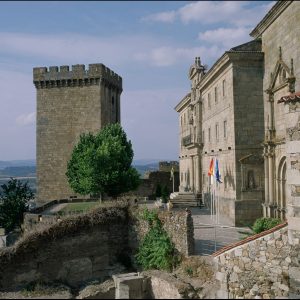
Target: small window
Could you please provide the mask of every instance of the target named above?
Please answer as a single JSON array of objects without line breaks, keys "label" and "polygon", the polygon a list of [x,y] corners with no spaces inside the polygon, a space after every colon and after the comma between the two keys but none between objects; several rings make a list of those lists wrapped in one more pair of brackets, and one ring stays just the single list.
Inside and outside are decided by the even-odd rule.
[{"label": "small window", "polygon": [[211,142],[211,128],[209,128],[208,131],[208,141]]},{"label": "small window", "polygon": [[227,96],[226,95],[226,83],[225,78],[222,83],[222,87],[223,97]]},{"label": "small window", "polygon": [[202,134],[202,142],[204,145],[205,141],[205,132],[203,129]]},{"label": "small window", "polygon": [[216,140],[217,142],[219,139],[219,127],[218,122],[215,126]]},{"label": "small window", "polygon": [[227,136],[227,122],[225,119],[224,124],[224,138],[228,137]]},{"label": "small window", "polygon": [[214,88],[215,100],[215,104],[218,103],[218,92],[217,87]]},{"label": "small window", "polygon": [[208,109],[211,109],[211,100],[210,93],[208,93]]}]

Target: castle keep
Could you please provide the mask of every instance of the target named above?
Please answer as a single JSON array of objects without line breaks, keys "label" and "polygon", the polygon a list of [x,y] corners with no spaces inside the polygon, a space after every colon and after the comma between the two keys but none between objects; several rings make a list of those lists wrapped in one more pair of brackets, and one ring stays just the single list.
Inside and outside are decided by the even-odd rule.
[{"label": "castle keep", "polygon": [[51,200],[68,198],[76,196],[70,188],[65,174],[67,169],[67,162],[69,161],[74,146],[79,140],[80,134],[89,132],[96,133],[107,124],[120,122],[120,96],[122,92],[122,78],[111,70],[102,64],[89,64],[88,70],[85,70],[85,65],[73,65],[71,70],[68,66],[58,66],[46,67],[38,67],[33,69],[33,81],[37,91],[37,132],[36,136],[37,148],[37,200],[40,202],[47,202]]}]

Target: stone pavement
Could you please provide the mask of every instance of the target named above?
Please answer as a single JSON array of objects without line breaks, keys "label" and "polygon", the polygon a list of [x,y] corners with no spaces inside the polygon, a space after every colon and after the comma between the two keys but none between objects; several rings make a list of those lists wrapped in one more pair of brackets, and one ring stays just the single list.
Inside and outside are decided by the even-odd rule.
[{"label": "stone pavement", "polygon": [[246,237],[246,233],[251,233],[251,229],[244,227],[234,227],[230,226],[230,220],[224,216],[220,215],[218,224],[216,222],[214,216],[212,217],[209,209],[204,207],[200,208],[191,208],[194,225],[195,251],[195,255],[209,255],[229,244],[237,242]]},{"label": "stone pavement", "polygon": [[[247,236],[247,234],[252,233],[250,229],[246,227],[234,227],[230,226],[230,220],[225,216],[220,215],[219,219],[219,223],[215,226],[215,220],[213,216],[211,218],[210,209],[203,207],[188,207],[191,211],[194,225],[195,251],[195,255],[210,255],[225,246],[239,241]],[[149,199],[146,203],[140,202],[138,203],[143,206],[146,205],[149,209],[154,207],[154,201],[149,201]],[[173,208],[173,210],[185,209],[183,208]]]}]

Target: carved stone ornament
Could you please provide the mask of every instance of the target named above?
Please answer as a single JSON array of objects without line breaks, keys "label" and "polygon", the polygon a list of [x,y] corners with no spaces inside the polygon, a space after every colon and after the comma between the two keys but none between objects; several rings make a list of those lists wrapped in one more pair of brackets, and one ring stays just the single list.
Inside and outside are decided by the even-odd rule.
[{"label": "carved stone ornament", "polygon": [[292,196],[297,197],[299,197],[300,195],[300,185],[291,185],[291,190]]},{"label": "carved stone ornament", "polygon": [[297,124],[297,126],[293,127],[287,129],[287,135],[289,136],[289,140],[292,141],[300,141],[300,119]]},{"label": "carved stone ornament", "polygon": [[300,171],[300,155],[298,154],[292,157],[291,158],[291,169],[294,169]]}]

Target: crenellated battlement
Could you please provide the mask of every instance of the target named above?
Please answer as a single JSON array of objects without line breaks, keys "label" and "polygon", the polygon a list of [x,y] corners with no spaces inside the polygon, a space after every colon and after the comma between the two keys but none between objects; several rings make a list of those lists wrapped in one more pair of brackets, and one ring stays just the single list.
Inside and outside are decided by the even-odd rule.
[{"label": "crenellated battlement", "polygon": [[99,63],[100,64],[89,64],[89,68],[86,70],[84,64],[72,65],[72,68],[66,65],[60,66],[50,66],[49,69],[46,67],[37,67],[33,68],[33,81],[37,89],[42,88],[64,87],[83,86],[97,85],[103,82],[108,85],[112,86],[117,89],[122,91],[122,78],[117,74],[103,64]]}]

